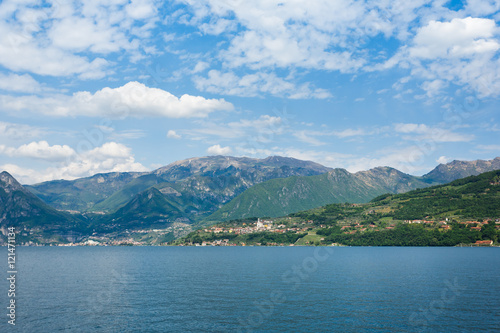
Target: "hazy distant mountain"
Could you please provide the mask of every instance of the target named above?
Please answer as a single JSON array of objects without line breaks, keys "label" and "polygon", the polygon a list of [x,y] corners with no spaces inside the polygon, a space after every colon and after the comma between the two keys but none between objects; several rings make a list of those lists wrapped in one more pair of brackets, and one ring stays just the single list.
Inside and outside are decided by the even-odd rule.
[{"label": "hazy distant mountain", "polygon": [[[170,226],[173,222],[200,223],[205,224],[246,217],[280,216],[337,202],[364,203],[379,195],[387,193],[401,193],[500,168],[500,157],[490,161],[452,162],[445,165],[440,165],[423,177],[415,177],[388,167],[380,167],[351,174],[343,169],[331,169],[313,162],[281,157],[272,157],[261,159],[212,156],[179,161],[148,173],[115,173],[101,174],[72,181],[55,181],[34,185],[29,187],[38,197],[26,189],[6,172],[0,173],[0,228],[12,225],[23,228],[27,238],[44,242],[56,240],[61,237],[69,238],[93,231],[122,231],[130,229]],[[57,210],[43,202],[40,197],[59,209],[100,212],[97,214],[72,215]]]},{"label": "hazy distant mountain", "polygon": [[59,209],[82,211],[107,212],[106,215],[88,215],[93,221],[94,226],[100,223],[110,228],[122,226],[143,226],[158,223],[214,221],[256,216],[278,216],[335,202],[366,202],[381,194],[406,192],[421,187],[444,183],[463,177],[495,169],[500,169],[500,157],[490,161],[473,161],[469,162],[455,161],[445,165],[440,165],[423,177],[410,176],[390,167],[380,167],[352,174],[343,169],[331,169],[313,162],[275,156],[262,159],[239,157],[209,156],[178,161],[154,171],[145,173],[115,173],[101,174],[72,181],[55,181],[29,186],[31,190],[48,203]]},{"label": "hazy distant mountain", "polygon": [[428,184],[418,178],[388,167],[381,167],[352,174],[344,169],[335,169],[324,174],[315,176],[292,177],[283,179],[274,179],[254,186],[244,192],[210,216],[205,220],[215,222],[250,217],[261,217],[265,216],[274,217],[287,215],[291,213],[321,206],[331,203],[349,202],[354,203],[364,203],[381,194],[390,193],[403,193],[414,189],[428,186]]},{"label": "hazy distant mountain", "polygon": [[282,157],[270,157],[263,159],[256,159],[243,157],[209,156],[211,157],[192,158],[176,162],[139,177],[133,180],[107,199],[96,205],[92,210],[114,211],[133,199],[135,195],[153,186],[157,188],[179,206],[192,212],[193,216],[205,216],[214,211],[237,195],[254,185],[275,178],[282,178],[299,175],[317,175],[327,172],[331,169],[312,162]]},{"label": "hazy distant mountain", "polygon": [[20,228],[28,227],[31,228],[37,228],[41,230],[68,230],[70,229],[79,230],[84,227],[82,221],[66,213],[60,212],[49,206],[21,185],[7,171],[0,173],[0,227],[8,227],[12,226]]},{"label": "hazy distant mountain", "polygon": [[442,184],[450,182],[454,180],[486,172],[500,169],[500,156],[492,160],[459,161],[455,160],[446,164],[441,164],[431,171],[422,177],[425,181]]},{"label": "hazy distant mountain", "polygon": [[54,208],[65,210],[84,211],[102,211],[111,212],[123,206],[141,192],[153,186],[160,188],[164,193],[168,193],[170,188],[178,194],[203,205],[210,203],[217,206],[213,211],[221,205],[254,184],[274,178],[281,178],[296,175],[316,175],[326,172],[331,169],[313,162],[275,156],[262,159],[215,156],[192,158],[176,162],[148,173],[128,173],[130,172],[100,174],[71,181],[62,180],[50,181],[26,187]]},{"label": "hazy distant mountain", "polygon": [[165,227],[170,225],[170,221],[182,217],[183,213],[175,206],[157,189],[153,187],[146,190],[138,194],[129,202],[124,206],[115,212],[96,219],[93,224],[93,228],[98,231],[124,229],[159,227]]},{"label": "hazy distant mountain", "polygon": [[89,210],[98,203],[104,200],[130,182],[134,179],[144,174],[135,172],[115,172],[109,173],[97,174],[93,176],[69,181],[67,180],[57,180],[45,182],[38,184],[24,186],[54,208],[64,210],[71,210],[83,212]]}]

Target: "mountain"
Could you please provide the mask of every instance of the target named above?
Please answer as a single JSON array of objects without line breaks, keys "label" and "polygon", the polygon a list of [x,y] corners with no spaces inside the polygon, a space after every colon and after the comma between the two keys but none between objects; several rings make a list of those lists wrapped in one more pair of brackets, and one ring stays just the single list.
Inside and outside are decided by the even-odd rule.
[{"label": "mountain", "polygon": [[191,221],[204,217],[215,211],[240,193],[256,184],[275,178],[283,178],[300,175],[300,176],[317,175],[327,172],[331,169],[312,162],[276,156],[263,159],[258,159],[242,157],[211,156],[207,157],[192,158],[176,162],[136,178],[105,200],[94,206],[92,210],[113,212],[118,209],[134,198],[139,193],[154,186],[178,206],[187,211],[191,212]]},{"label": "mountain", "polygon": [[329,203],[338,203],[342,202],[359,203],[367,202],[379,195],[386,193],[400,193],[429,185],[416,177],[405,174],[395,169],[387,167],[379,167],[366,171],[358,172],[353,174],[344,169],[335,169],[324,174],[315,176],[298,176],[281,179],[275,179],[253,186],[235,198],[216,212],[205,219],[205,223],[252,217],[274,217],[286,215],[295,212],[322,206]]},{"label": "mountain", "polygon": [[145,173],[131,172],[114,172],[110,173],[102,173],[89,177],[73,180],[59,180],[44,182],[39,184],[24,186],[39,197],[45,202],[55,208],[61,210],[70,210],[84,212],[90,209],[97,204],[107,198],[127,184]]},{"label": "mountain", "polygon": [[0,175],[0,228],[15,227],[19,230],[28,229],[36,229],[40,232],[48,232],[54,235],[64,233],[70,230],[77,232],[85,230],[85,224],[83,220],[66,213],[58,211],[44,203],[42,200],[23,187],[20,183],[7,172],[2,172]]},{"label": "mountain", "polygon": [[[209,156],[178,161],[153,171],[144,173],[110,173],[69,181],[60,180],[33,185],[28,188],[50,205],[60,210],[84,212],[84,221],[91,220],[94,228],[104,225],[106,230],[136,227],[146,227],[148,223],[210,223],[236,218],[256,216],[277,216],[336,202],[363,203],[383,193],[400,193],[441,183],[465,175],[476,174],[484,170],[500,167],[500,158],[490,161],[454,162],[444,165],[440,165],[423,177],[410,176],[388,167],[381,167],[352,174],[343,169],[331,169],[313,162],[277,156],[260,159],[243,157]],[[82,219],[73,214],[72,219]]]},{"label": "mountain", "polygon": [[126,229],[135,229],[143,227],[147,228],[158,227],[165,227],[170,225],[170,219],[181,218],[183,214],[178,208],[171,204],[167,198],[157,189],[153,187],[138,194],[129,202],[124,206],[113,213],[104,216],[93,223],[93,228],[97,231],[123,230]]},{"label": "mountain", "polygon": [[422,179],[430,183],[437,183],[442,184],[450,182],[454,180],[474,175],[477,175],[486,172],[500,169],[500,156],[492,160],[459,161],[455,160],[449,163],[439,165],[429,173],[425,174]]},{"label": "mountain", "polygon": [[338,203],[303,211],[280,217],[267,219],[259,224],[256,219],[243,219],[220,223],[214,226],[197,230],[176,241],[180,245],[204,244],[217,245],[245,244],[250,245],[327,245],[336,244],[358,246],[454,246],[462,244],[488,245],[497,244],[500,238],[499,220],[500,216],[500,169],[489,172],[456,180],[448,184],[419,189],[400,194],[385,194],[363,204]]}]

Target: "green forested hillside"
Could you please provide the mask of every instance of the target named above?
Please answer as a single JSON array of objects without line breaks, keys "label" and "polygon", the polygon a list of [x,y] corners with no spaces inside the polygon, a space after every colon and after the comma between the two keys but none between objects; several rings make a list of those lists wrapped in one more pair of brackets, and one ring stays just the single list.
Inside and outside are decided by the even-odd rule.
[{"label": "green forested hillside", "polygon": [[[500,188],[498,181],[500,169],[477,176],[472,176],[452,182],[448,184],[419,189],[401,194],[385,194],[375,198],[371,202],[361,206],[357,210],[356,216],[361,220],[370,221],[378,219],[393,220],[399,220],[430,219],[441,220],[446,218],[459,220],[472,219],[500,218]],[[322,208],[296,213],[304,218],[311,217],[327,221],[342,219],[348,210],[341,205],[328,205]]]},{"label": "green forested hillside", "polygon": [[[420,189],[401,194],[383,194],[365,204],[353,204],[349,203],[331,204],[321,207],[291,214],[287,217],[272,219],[268,222],[272,227],[260,235],[261,242],[274,238],[266,238],[266,233],[270,235],[275,232],[298,233],[308,232],[303,241],[297,240],[295,244],[329,244],[334,243],[346,245],[425,246],[453,246],[491,240],[497,243],[499,238],[500,200],[500,170],[462,179],[443,185]],[[220,235],[209,232],[218,228],[231,236],[230,241],[241,242],[250,238],[246,235],[237,236],[233,234],[239,231],[243,225],[254,226],[255,222],[247,219],[230,221],[219,224],[209,230],[193,232],[180,242],[191,243],[195,240],[210,241],[226,237],[225,233]]]},{"label": "green forested hillside", "polygon": [[21,240],[30,236],[30,234],[35,234],[44,238],[50,238],[59,239],[61,234],[80,234],[87,231],[87,222],[82,216],[74,216],[67,213],[58,211],[46,204],[40,199],[20,185],[11,175],[3,171],[0,175],[0,228],[15,227]]},{"label": "green forested hillside", "polygon": [[379,195],[389,192],[394,193],[405,192],[420,187],[430,186],[416,177],[402,173],[392,168],[384,167],[353,174],[343,169],[336,169],[322,175],[303,177],[291,177],[283,179],[274,179],[254,186],[247,190],[207,218],[205,222],[209,225],[211,221],[222,221],[252,217],[276,217],[299,211],[321,206],[330,203],[348,202],[353,203],[364,203]]}]

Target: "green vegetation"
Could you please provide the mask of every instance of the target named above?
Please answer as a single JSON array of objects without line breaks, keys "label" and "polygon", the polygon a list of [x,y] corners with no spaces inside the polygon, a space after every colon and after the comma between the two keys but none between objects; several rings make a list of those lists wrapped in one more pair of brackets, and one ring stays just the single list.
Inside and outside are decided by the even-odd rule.
[{"label": "green vegetation", "polygon": [[[446,245],[467,244],[479,240],[498,240],[498,226],[492,222],[500,218],[500,171],[495,171],[455,181],[446,185],[427,187],[435,182],[431,177],[414,177],[385,166],[352,174],[341,168],[322,173],[326,168],[307,162],[278,158],[259,160],[240,158],[212,157],[183,161],[150,173],[117,173],[101,174],[73,181],[56,181],[39,184],[31,188],[39,197],[28,191],[7,173],[0,173],[0,227],[7,222],[20,228],[23,239],[35,242],[56,243],[91,237],[96,241],[111,241],[119,234],[124,243],[141,244],[156,244],[169,242],[191,231],[195,226],[226,225],[229,230],[198,232],[179,242],[192,243],[194,235],[210,242],[226,239],[226,243],[318,245],[336,243],[347,245]],[[458,174],[476,172],[480,166],[475,162],[454,162],[447,166],[439,166],[434,173],[436,177],[453,177]],[[257,227],[251,216],[268,216],[268,225]],[[40,197],[54,205],[56,209],[41,201]],[[96,210],[101,204],[106,213]],[[71,208],[77,208],[86,213],[80,214]],[[461,224],[469,220],[479,221],[475,223]],[[245,230],[230,230],[240,228],[246,223]],[[417,222],[412,220],[428,220],[433,222]],[[480,168],[493,167],[493,163]],[[249,220],[234,220],[243,217]],[[423,188],[404,193],[418,187]],[[500,162],[499,157],[492,162]]]},{"label": "green vegetation", "polygon": [[429,186],[429,184],[413,176],[407,175],[391,168],[384,167],[353,174],[343,169],[336,169],[324,174],[312,176],[300,176],[281,179],[273,179],[256,185],[245,191],[213,214],[206,218],[204,222],[209,225],[211,221],[221,221],[258,216],[267,216],[276,217],[332,203],[348,202],[357,203],[366,203],[375,197],[388,192],[395,193],[405,192],[416,188]]},{"label": "green vegetation", "polygon": [[[178,244],[189,244],[203,241],[209,242],[226,238],[230,244],[234,240],[242,241],[257,237],[262,244],[269,244],[266,238],[274,239],[275,235],[293,237],[287,242],[282,242],[286,238],[280,238],[280,242],[273,243],[304,245],[329,245],[333,243],[356,246],[451,246],[474,243],[481,240],[491,240],[498,244],[500,232],[497,222],[500,217],[500,170],[458,180],[448,184],[420,189],[402,194],[382,194],[365,204],[352,204],[348,203],[330,204],[322,207],[295,213],[288,216],[273,220],[273,230],[241,235],[228,234],[241,226],[255,226],[255,219],[234,220],[214,226],[223,229],[220,234],[208,233],[197,231],[178,241]],[[278,223],[285,233],[279,233]],[[303,235],[296,239],[296,235]]]},{"label": "green vegetation", "polygon": [[303,237],[307,235],[307,233],[287,233],[281,234],[266,232],[257,232],[243,235],[229,234],[222,234],[193,232],[180,240],[175,241],[174,245],[178,245],[186,243],[197,244],[201,244],[204,242],[215,242],[218,240],[227,240],[229,243],[237,245],[284,245],[293,244]]},{"label": "green vegetation", "polygon": [[338,227],[318,230],[317,234],[325,236],[323,244],[336,243],[340,243],[346,245],[361,246],[454,246],[460,244],[467,244],[474,243],[478,240],[498,240],[498,234],[495,230],[495,224],[493,221],[481,231],[471,230],[464,225],[453,222],[449,231],[443,231],[438,228],[432,227],[428,227],[418,224],[414,225],[400,224],[391,230],[382,230],[377,232],[373,231],[369,232],[351,234],[344,234]]}]

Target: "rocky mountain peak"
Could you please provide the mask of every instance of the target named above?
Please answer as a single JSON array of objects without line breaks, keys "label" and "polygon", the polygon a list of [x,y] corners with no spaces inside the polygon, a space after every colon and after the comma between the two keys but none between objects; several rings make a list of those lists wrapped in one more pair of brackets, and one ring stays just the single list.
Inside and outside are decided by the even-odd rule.
[{"label": "rocky mountain peak", "polygon": [[441,164],[425,175],[422,178],[428,181],[442,183],[449,182],[458,179],[486,172],[500,169],[500,157],[490,160],[482,160],[466,161],[454,160],[446,164]]},{"label": "rocky mountain peak", "polygon": [[21,184],[12,176],[8,173],[8,172],[4,171],[0,174],[0,187],[4,189],[5,192],[9,193],[13,191],[20,191],[18,190],[24,191],[24,190]]}]

